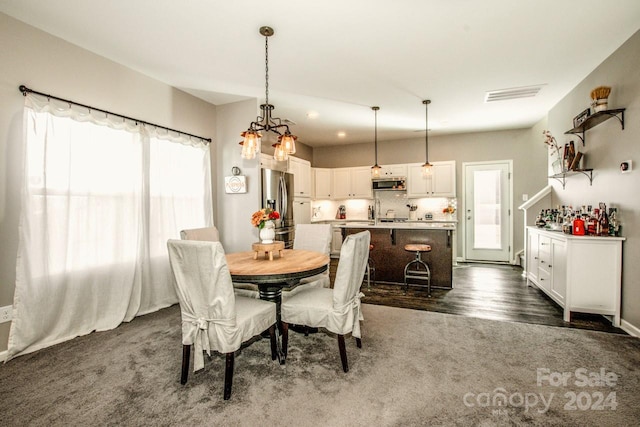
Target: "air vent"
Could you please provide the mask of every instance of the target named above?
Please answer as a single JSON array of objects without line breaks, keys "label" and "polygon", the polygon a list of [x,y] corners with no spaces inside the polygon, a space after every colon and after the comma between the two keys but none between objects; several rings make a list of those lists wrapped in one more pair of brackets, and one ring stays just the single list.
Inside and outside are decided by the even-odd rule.
[{"label": "air vent", "polygon": [[486,92],[485,97],[485,102],[490,102],[523,98],[536,96],[541,89],[543,85],[537,85],[533,86],[530,86],[490,91]]}]

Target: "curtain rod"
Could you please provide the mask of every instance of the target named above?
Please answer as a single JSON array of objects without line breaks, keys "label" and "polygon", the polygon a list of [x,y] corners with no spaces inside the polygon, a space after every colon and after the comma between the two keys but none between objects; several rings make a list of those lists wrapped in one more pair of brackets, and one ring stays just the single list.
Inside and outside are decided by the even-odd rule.
[{"label": "curtain rod", "polygon": [[210,143],[213,140],[210,138],[206,138],[181,131],[141,120],[108,111],[83,104],[70,100],[36,91],[29,88],[24,85],[20,85],[19,88],[20,92],[25,96],[29,93],[45,96],[49,99],[53,99],[78,106],[97,111],[110,115],[133,121],[137,123],[145,124],[169,131],[196,138]]}]

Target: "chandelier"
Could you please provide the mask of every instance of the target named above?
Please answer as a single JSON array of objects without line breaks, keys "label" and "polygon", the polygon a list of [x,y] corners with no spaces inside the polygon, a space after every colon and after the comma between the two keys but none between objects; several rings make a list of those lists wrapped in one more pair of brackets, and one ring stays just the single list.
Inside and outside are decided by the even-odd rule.
[{"label": "chandelier", "polygon": [[422,174],[425,176],[431,175],[432,171],[432,166],[429,162],[428,157],[428,151],[429,153],[428,146],[428,105],[432,102],[429,100],[423,100],[422,102],[425,106],[425,149],[426,155],[425,162],[422,166]]},{"label": "chandelier", "polygon": [[247,130],[240,134],[244,139],[240,143],[242,147],[241,157],[247,159],[253,159],[261,150],[262,136],[261,131],[269,132],[273,132],[278,135],[278,141],[274,146],[274,158],[280,161],[287,160],[289,154],[293,154],[296,152],[295,141],[298,136],[292,135],[287,124],[283,123],[280,118],[276,118],[271,115],[275,107],[269,103],[269,83],[268,50],[268,38],[273,35],[275,31],[270,27],[264,26],[259,29],[259,33],[265,37],[265,103],[260,105],[262,115],[257,117],[256,121],[251,122]]},{"label": "chandelier", "polygon": [[372,178],[379,178],[380,176],[381,167],[378,164],[378,159],[377,155],[378,155],[377,132],[377,111],[381,108],[377,106],[370,107],[374,111],[375,119],[374,141],[375,163],[372,167]]}]

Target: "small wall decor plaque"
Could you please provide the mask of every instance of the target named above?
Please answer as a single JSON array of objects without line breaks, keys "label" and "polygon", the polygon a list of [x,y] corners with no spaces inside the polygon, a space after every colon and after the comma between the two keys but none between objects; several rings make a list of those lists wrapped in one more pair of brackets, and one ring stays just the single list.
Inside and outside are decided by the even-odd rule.
[{"label": "small wall decor plaque", "polygon": [[225,177],[225,193],[234,194],[239,194],[247,192],[246,181],[246,177],[242,175],[236,175],[230,176]]}]

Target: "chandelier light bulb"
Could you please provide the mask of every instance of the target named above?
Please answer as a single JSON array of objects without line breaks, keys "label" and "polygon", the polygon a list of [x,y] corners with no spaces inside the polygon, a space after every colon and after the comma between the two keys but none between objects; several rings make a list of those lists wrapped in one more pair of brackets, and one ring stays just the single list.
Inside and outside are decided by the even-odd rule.
[{"label": "chandelier light bulb", "polygon": [[273,145],[274,149],[274,159],[277,161],[284,161],[288,160],[288,155],[284,149],[283,145],[279,143]]},{"label": "chandelier light bulb", "polygon": [[284,151],[288,154],[294,154],[296,151],[295,141],[297,137],[289,133],[285,133],[285,135],[280,136],[278,139],[283,148]]}]

